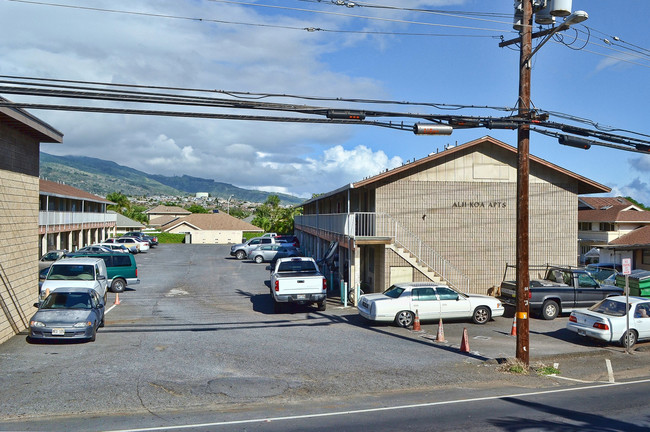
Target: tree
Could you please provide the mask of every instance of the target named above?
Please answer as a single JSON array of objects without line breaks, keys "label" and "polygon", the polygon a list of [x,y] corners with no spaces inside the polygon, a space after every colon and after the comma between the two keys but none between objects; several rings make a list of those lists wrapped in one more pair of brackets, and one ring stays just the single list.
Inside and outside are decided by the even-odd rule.
[{"label": "tree", "polygon": [[288,233],[292,233],[294,228],[294,217],[302,213],[302,207],[288,207],[286,208],[280,207],[280,198],[276,195],[270,195],[263,205],[259,206],[255,212],[255,217],[251,223],[267,232]]},{"label": "tree", "polygon": [[200,205],[196,204],[193,204],[186,209],[192,213],[209,213],[209,210],[205,208]]},{"label": "tree", "polygon": [[123,214],[131,208],[131,204],[127,196],[119,192],[112,192],[106,196],[106,199],[116,204],[108,205],[106,209],[115,211],[118,213]]}]

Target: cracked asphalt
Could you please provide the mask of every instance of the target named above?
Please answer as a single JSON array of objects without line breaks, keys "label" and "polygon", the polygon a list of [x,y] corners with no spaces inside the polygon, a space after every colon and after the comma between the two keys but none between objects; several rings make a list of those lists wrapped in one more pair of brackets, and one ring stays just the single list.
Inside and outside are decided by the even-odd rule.
[{"label": "cracked asphalt", "polygon": [[[504,372],[503,363],[515,354],[515,338],[510,336],[512,313],[481,326],[462,321],[444,322],[445,343],[435,341],[439,323],[423,322],[421,332],[384,325],[371,325],[357,315],[355,308],[343,308],[335,297],[330,299],[325,313],[310,307],[297,307],[275,315],[267,284],[267,265],[231,259],[228,245],[162,245],[136,257],[141,284],[130,287],[120,295],[121,303],[108,311],[105,328],[100,329],[95,343],[60,343],[28,344],[23,333],[0,346],[1,387],[0,428],[3,422],[66,416],[148,413],[156,417],[171,412],[207,408],[230,410],[249,404],[280,404],[319,400],[341,400],[367,395],[450,388],[483,388],[503,384],[525,387],[545,387],[573,382],[618,380],[649,375],[650,343],[639,344],[631,356],[618,346],[594,344],[565,330],[566,316],[550,321],[531,319],[530,364],[557,365],[561,378],[542,377],[534,373],[524,376]],[[470,353],[459,352],[463,328],[468,330]],[[113,304],[114,294],[109,294],[109,306]],[[612,372],[606,368],[606,359],[610,361]]]}]

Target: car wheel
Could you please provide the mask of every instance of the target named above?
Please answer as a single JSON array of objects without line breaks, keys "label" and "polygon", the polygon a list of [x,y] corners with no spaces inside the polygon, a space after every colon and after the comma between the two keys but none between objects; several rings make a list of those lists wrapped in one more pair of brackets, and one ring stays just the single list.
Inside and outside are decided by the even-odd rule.
[{"label": "car wheel", "polygon": [[637,334],[635,330],[632,329],[628,332],[624,333],[620,340],[620,344],[624,347],[628,346],[628,338],[629,340],[629,347],[631,347],[635,345],[638,338]]},{"label": "car wheel", "polygon": [[246,255],[246,253],[242,250],[238,250],[235,255],[237,259],[241,260],[245,259]]},{"label": "car wheel", "polygon": [[317,310],[320,311],[325,311],[326,309],[326,300],[321,301],[323,302],[318,302],[317,305]]},{"label": "car wheel", "polygon": [[100,322],[99,327],[102,328],[105,326],[105,317],[102,317],[102,320]]},{"label": "car wheel", "polygon": [[399,311],[395,318],[395,323],[399,326],[404,328],[408,327],[413,324],[414,318],[414,314],[410,311]]},{"label": "car wheel", "polygon": [[548,300],[543,303],[542,310],[542,317],[546,320],[553,320],[558,316],[559,312],[559,306],[557,302],[553,300]]},{"label": "car wheel", "polygon": [[104,295],[103,298],[104,305],[108,304],[107,303],[107,292],[106,290]]},{"label": "car wheel", "polygon": [[90,342],[95,342],[96,338],[96,330],[97,329],[93,328],[92,335],[90,338]]},{"label": "car wheel", "polygon": [[111,290],[115,293],[119,293],[123,292],[126,286],[126,284],[124,280],[119,278],[114,280],[111,286]]},{"label": "car wheel", "polygon": [[491,312],[489,308],[485,306],[480,306],[475,309],[473,314],[472,317],[472,321],[476,324],[484,324],[488,322],[491,318]]},{"label": "car wheel", "polygon": [[254,261],[258,264],[264,263],[263,262],[263,257],[261,255],[257,255],[254,259]]}]

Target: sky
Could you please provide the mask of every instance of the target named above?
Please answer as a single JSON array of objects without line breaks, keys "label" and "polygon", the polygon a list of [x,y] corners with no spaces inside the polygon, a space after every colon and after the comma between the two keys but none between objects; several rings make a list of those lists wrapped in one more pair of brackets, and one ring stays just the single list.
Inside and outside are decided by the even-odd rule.
[{"label": "sky", "polygon": [[[350,7],[326,0],[255,0],[241,1],[203,0],[56,0],[41,2],[0,0],[0,75],[242,92],[294,95],[324,98],[365,99],[483,107],[515,107],[518,93],[518,48],[499,48],[500,40],[518,37],[512,27],[513,0],[367,0]],[[517,131],[480,129],[456,130],[449,136],[416,136],[412,132],[364,125],[333,125],[204,119],[34,110],[30,111],[64,134],[63,144],[41,144],[41,151],[57,155],[82,155],[108,160],[153,174],[197,176],[252,189],[288,193],[306,198],[323,193],[440,150],[489,135],[516,147]],[[573,115],[604,126],[650,135],[645,105],[650,98],[650,36],[646,29],[650,1],[573,0],[573,10],[586,10],[590,19],[545,44],[532,59],[531,100],[536,109]],[[530,153],[609,187],[614,195],[629,196],[650,206],[650,156],[595,145],[587,151],[560,145],[556,138],[531,133]],[[263,101],[416,113],[502,116],[508,113],[491,109],[471,108],[450,111],[426,105],[360,104],[276,97]],[[139,106],[97,101],[74,101],[0,93],[15,102],[57,103],[170,110],[169,106]],[[204,111],[241,114],[245,112],[211,108]],[[280,115],[284,113],[257,111],[257,115]],[[550,121],[567,122],[551,114]],[[369,6],[398,6],[392,9]],[[224,97],[211,93],[201,96]]]}]

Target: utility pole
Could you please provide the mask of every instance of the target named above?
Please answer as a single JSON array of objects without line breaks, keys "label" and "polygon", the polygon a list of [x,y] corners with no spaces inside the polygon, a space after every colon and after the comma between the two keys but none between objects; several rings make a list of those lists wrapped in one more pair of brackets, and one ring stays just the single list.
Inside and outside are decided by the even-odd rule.
[{"label": "utility pole", "polygon": [[[529,149],[530,127],[527,122],[521,122],[518,128],[517,197],[517,226],[516,233],[517,239],[516,250],[517,272],[516,279],[517,285],[516,326],[517,330],[516,353],[516,358],[527,366],[529,365],[529,254]],[[520,46],[518,116],[523,119],[530,119],[531,74],[530,63],[532,48],[532,25],[533,19],[532,0],[522,0],[523,14],[520,33],[521,37]]]}]

